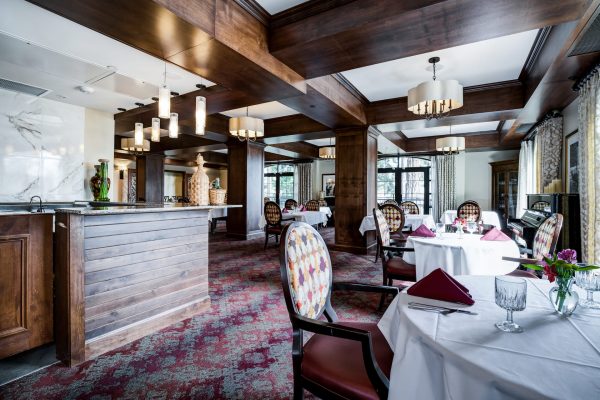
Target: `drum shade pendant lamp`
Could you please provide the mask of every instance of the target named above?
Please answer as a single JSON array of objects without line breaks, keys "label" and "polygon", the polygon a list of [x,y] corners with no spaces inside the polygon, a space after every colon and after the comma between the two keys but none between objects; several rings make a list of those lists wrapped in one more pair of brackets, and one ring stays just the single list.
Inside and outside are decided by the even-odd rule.
[{"label": "drum shade pendant lamp", "polygon": [[336,157],[335,149],[335,145],[332,144],[332,140],[330,137],[330,145],[328,146],[320,147],[319,150],[319,158],[328,159],[335,159]]},{"label": "drum shade pendant lamp", "polygon": [[166,71],[167,65],[165,61],[164,77],[163,84],[159,87],[158,114],[159,118],[165,118],[165,119],[170,117],[170,99],[171,93],[169,88],[166,83],[167,69]]},{"label": "drum shade pendant lamp", "polygon": [[448,80],[442,81],[436,79],[436,64],[440,61],[440,57],[433,57],[428,60],[433,66],[433,80],[421,83],[408,91],[408,110],[429,120],[434,118],[437,119],[447,116],[453,110],[463,107],[463,86],[456,80]]},{"label": "drum shade pendant lamp", "polygon": [[121,138],[121,149],[126,151],[133,155],[140,155],[150,150],[150,142],[144,138],[141,145],[135,145],[135,138]]},{"label": "drum shade pendant lamp", "polygon": [[[445,155],[452,155],[457,154],[461,151],[465,150],[465,137],[451,136],[436,139],[436,150],[443,153]],[[450,136],[452,133],[450,125]]]},{"label": "drum shade pendant lamp", "polygon": [[241,141],[256,141],[256,139],[264,136],[264,120],[248,116],[248,108],[247,106],[246,116],[236,117],[230,118],[229,123],[229,131],[231,135],[237,137]]}]

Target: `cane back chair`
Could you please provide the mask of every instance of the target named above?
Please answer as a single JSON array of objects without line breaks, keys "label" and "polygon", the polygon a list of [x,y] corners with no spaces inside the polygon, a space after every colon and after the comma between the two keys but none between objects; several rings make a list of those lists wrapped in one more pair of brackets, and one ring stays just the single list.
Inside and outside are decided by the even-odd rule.
[{"label": "cane back chair", "polygon": [[264,216],[266,223],[265,228],[265,240],[264,249],[266,249],[268,244],[268,240],[271,236],[275,237],[275,242],[278,243],[279,236],[281,233],[283,228],[282,223],[282,214],[281,209],[277,203],[269,201],[264,204]]},{"label": "cane back chair", "polygon": [[400,204],[400,208],[404,211],[405,214],[409,214],[418,215],[420,212],[418,205],[415,202],[411,201],[404,201]]},{"label": "cane back chair", "polygon": [[[389,229],[390,235],[390,239],[395,243],[402,243],[406,242],[407,237],[401,232],[405,224],[405,215],[401,208],[397,205],[389,203],[387,204],[383,204],[379,209],[383,214],[387,222]],[[375,262],[377,262],[379,256],[380,250],[379,243],[377,246]]]},{"label": "cane back chair", "polygon": [[[387,397],[389,385],[389,376],[393,354],[387,342],[375,323],[340,322],[330,303],[332,289],[371,291],[381,293],[398,294],[398,288],[357,284],[332,284],[332,264],[326,245],[317,231],[306,223],[294,222],[284,228],[280,245],[280,269],[284,296],[293,330],[293,347],[292,352],[294,383],[294,399],[303,399],[303,388],[322,398],[349,399],[382,399]],[[304,345],[303,331],[315,333]],[[318,320],[324,315],[328,321]]]},{"label": "cane back chair", "polygon": [[308,211],[319,211],[320,206],[319,205],[319,201],[315,200],[308,200],[305,205],[305,209]]},{"label": "cane back chair", "polygon": [[287,199],[284,204],[284,208],[288,210],[290,210],[298,207],[298,203],[296,200],[292,199]]},{"label": "cane back chair", "polygon": [[482,213],[481,208],[477,202],[471,200],[467,200],[460,205],[457,210],[457,217],[465,220],[469,222],[477,222],[481,221]]}]

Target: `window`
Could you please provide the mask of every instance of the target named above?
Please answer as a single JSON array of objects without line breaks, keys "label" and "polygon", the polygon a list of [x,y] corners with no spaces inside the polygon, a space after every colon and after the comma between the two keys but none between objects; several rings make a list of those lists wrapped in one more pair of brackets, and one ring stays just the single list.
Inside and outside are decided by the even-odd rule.
[{"label": "window", "polygon": [[394,199],[399,203],[403,201],[413,201],[418,205],[421,213],[430,214],[432,204],[431,195],[431,189],[430,170],[431,162],[428,158],[410,157],[391,156],[378,159],[377,200],[380,203],[389,199]]},{"label": "window", "polygon": [[277,203],[282,207],[287,199],[291,199],[294,198],[294,174],[295,166],[292,164],[273,164],[264,167],[264,179],[263,190],[264,196]]}]

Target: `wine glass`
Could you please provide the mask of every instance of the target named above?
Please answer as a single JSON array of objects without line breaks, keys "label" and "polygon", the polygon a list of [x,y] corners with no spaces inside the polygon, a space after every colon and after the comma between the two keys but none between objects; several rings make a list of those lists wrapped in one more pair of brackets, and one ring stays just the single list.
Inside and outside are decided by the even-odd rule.
[{"label": "wine glass", "polygon": [[[575,282],[578,286],[587,291],[587,298],[584,300],[580,300],[579,303],[582,307],[597,309],[600,309],[600,303],[593,300],[593,291],[600,291],[600,275],[598,270],[589,270],[587,271],[575,271]],[[577,264],[584,266],[587,264]]]},{"label": "wine glass", "polygon": [[504,332],[517,333],[523,332],[523,328],[513,321],[513,311],[521,311],[525,309],[526,305],[527,287],[527,283],[525,279],[507,276],[497,276],[495,279],[495,301],[498,306],[507,310],[507,316],[506,320],[495,324],[496,327]]},{"label": "wine glass", "polygon": [[441,238],[442,236],[442,234],[445,230],[445,224],[440,222],[438,223],[436,223],[436,231],[437,237]]},{"label": "wine glass", "polygon": [[471,221],[467,222],[467,231],[471,234],[477,230],[477,224],[475,222]]}]

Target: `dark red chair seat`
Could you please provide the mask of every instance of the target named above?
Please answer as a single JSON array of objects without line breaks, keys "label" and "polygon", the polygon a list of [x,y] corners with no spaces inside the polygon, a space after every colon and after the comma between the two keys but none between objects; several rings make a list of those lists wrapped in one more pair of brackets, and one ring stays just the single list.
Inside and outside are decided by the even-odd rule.
[{"label": "dark red chair seat", "polygon": [[524,270],[517,269],[513,271],[507,274],[507,275],[517,277],[528,278],[539,279],[539,277],[532,272]]},{"label": "dark red chair seat", "polygon": [[400,279],[410,281],[416,281],[416,269],[414,265],[406,262],[400,257],[395,257],[388,260],[386,267],[387,275],[395,279]]},{"label": "dark red chair seat", "polygon": [[406,235],[400,232],[395,232],[397,233],[393,233],[390,235],[390,239],[393,241],[402,242],[406,242],[408,237],[408,235]]},{"label": "dark red chair seat", "polygon": [[[368,377],[362,356],[361,344],[355,341],[323,335],[314,334],[305,345],[302,366],[302,377],[336,392],[345,398],[375,399],[379,398]],[[389,378],[393,356],[393,353],[383,335],[374,323],[346,322],[338,322],[339,324],[371,332],[373,348],[377,362],[383,373]]]},{"label": "dark red chair seat", "polygon": [[282,230],[282,226],[268,226],[267,229],[267,233],[274,234],[281,234]]}]

